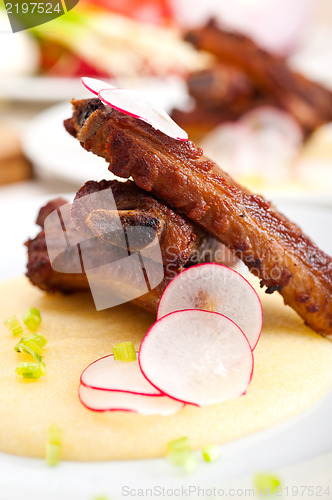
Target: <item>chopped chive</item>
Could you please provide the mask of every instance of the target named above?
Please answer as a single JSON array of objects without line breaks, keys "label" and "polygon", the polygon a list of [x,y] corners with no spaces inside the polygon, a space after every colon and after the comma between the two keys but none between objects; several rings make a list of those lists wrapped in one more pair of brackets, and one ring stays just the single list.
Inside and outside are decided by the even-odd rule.
[{"label": "chopped chive", "polygon": [[56,466],[60,459],[61,454],[62,434],[62,430],[56,425],[50,425],[49,431],[48,442],[46,446],[46,462],[51,466]]},{"label": "chopped chive", "polygon": [[208,445],[202,449],[202,453],[203,457],[206,462],[213,462],[219,459],[220,455],[220,447],[216,445]]},{"label": "chopped chive", "polygon": [[42,356],[37,353],[31,348],[22,343],[19,342],[14,348],[15,351],[19,353],[22,352],[24,352],[32,356],[37,363],[41,363],[42,359]]},{"label": "chopped chive", "polygon": [[188,438],[186,437],[181,437],[168,443],[168,454],[167,456],[171,463],[176,466],[180,466],[189,474],[193,472],[197,465],[197,459],[193,452]]},{"label": "chopped chive", "polygon": [[277,476],[271,474],[265,473],[257,473],[254,477],[253,482],[256,490],[259,495],[264,496],[272,496],[277,492],[277,488],[281,486],[281,482]]},{"label": "chopped chive", "polygon": [[47,340],[43,335],[34,333],[30,333],[23,336],[20,341],[26,344],[29,344],[29,342],[32,342],[36,344],[41,348],[42,348],[47,344]]},{"label": "chopped chive", "polygon": [[32,314],[40,319],[41,322],[41,314],[39,309],[33,307],[28,310],[32,313],[30,314]]},{"label": "chopped chive", "polygon": [[136,360],[136,354],[133,342],[122,342],[124,343],[120,343],[113,347],[113,351],[114,359],[119,361],[126,362],[131,362]]},{"label": "chopped chive", "polygon": [[15,336],[19,335],[23,333],[23,329],[19,321],[15,315],[12,316],[4,321],[4,324],[13,335]]},{"label": "chopped chive", "polygon": [[20,339],[19,344],[23,344],[25,346],[29,347],[39,354],[43,354],[43,348],[47,343],[47,339],[43,336],[40,334],[26,334]]},{"label": "chopped chive", "polygon": [[28,347],[32,350],[37,354],[41,356],[42,355],[44,351],[42,347],[41,347],[35,342],[31,340],[30,341],[26,341],[22,343],[27,347]]},{"label": "chopped chive", "polygon": [[47,443],[46,448],[46,462],[51,466],[55,466],[59,463],[60,459],[61,452],[61,448],[58,444]]},{"label": "chopped chive", "polygon": [[29,329],[30,331],[35,332],[39,326],[41,322],[41,317],[40,312],[38,309],[34,308],[30,308],[29,310],[25,312],[23,316],[23,320],[25,324]]},{"label": "chopped chive", "polygon": [[51,425],[49,429],[49,442],[53,444],[56,444],[61,445],[62,441],[62,429],[61,429],[56,425]]},{"label": "chopped chive", "polygon": [[167,446],[168,446],[168,450],[169,452],[192,451],[192,449],[190,445],[188,437],[182,437],[175,440],[169,442]]},{"label": "chopped chive", "polygon": [[193,473],[196,468],[198,464],[198,462],[196,456],[192,453],[187,457],[182,465],[186,473],[189,474]]},{"label": "chopped chive", "polygon": [[21,376],[25,379],[38,379],[42,376],[46,375],[45,367],[44,363],[36,362],[38,363],[24,362],[23,363],[19,363],[16,368],[15,371],[18,375],[23,375]]},{"label": "chopped chive", "polygon": [[46,338],[41,335],[37,334],[27,334],[22,337],[19,342],[15,345],[14,350],[17,352],[24,352],[31,355],[37,363],[42,361],[43,348],[47,342]]},{"label": "chopped chive", "polygon": [[196,468],[197,464],[197,459],[193,452],[193,451],[184,450],[180,451],[173,450],[168,453],[167,457],[172,464],[176,466],[182,467],[186,473],[190,473]]},{"label": "chopped chive", "polygon": [[172,464],[176,466],[183,466],[186,461],[192,454],[193,452],[190,450],[185,450],[179,451],[173,450],[168,453],[167,457]]}]

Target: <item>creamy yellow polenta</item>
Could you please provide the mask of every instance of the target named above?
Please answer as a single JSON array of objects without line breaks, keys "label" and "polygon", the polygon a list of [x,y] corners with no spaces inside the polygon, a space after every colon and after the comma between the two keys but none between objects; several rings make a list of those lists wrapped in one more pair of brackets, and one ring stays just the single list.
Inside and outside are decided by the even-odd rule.
[{"label": "creamy yellow polenta", "polygon": [[[284,306],[280,296],[262,296],[264,315],[263,333],[255,352],[255,364],[254,375],[246,395],[219,405],[201,408],[187,406],[177,414],[170,416],[143,416],[132,413],[98,413],[88,410],[80,402],[77,395],[81,371],[91,362],[112,352],[113,345],[122,341],[133,340],[137,349],[146,331],[154,320],[153,316],[131,305],[127,304],[106,311],[96,312],[90,294],[48,295],[33,286],[23,277],[0,284],[0,451],[43,458],[50,424],[56,424],[63,429],[63,458],[74,460],[99,460],[156,457],[166,455],[168,441],[185,435],[189,437],[193,446],[198,449],[209,443],[224,443],[274,425],[304,411],[326,394],[332,383],[332,343],[313,332],[290,308]],[[39,330],[48,340],[44,359],[48,375],[36,381],[25,381],[14,374],[17,362],[30,360],[29,356],[16,353],[13,348],[17,341],[3,325],[3,320],[16,313],[20,317],[30,306],[39,308],[42,315],[42,323]]]}]

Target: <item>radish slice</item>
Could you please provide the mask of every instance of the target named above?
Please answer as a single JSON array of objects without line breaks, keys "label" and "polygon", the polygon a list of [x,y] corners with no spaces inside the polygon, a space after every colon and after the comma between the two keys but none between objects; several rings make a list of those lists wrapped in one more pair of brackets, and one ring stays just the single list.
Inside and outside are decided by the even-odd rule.
[{"label": "radish slice", "polygon": [[137,412],[143,415],[170,415],[175,413],[182,409],[185,405],[166,396],[160,395],[159,397],[121,392],[100,390],[87,387],[81,384],[79,388],[79,398],[83,405],[89,409],[95,411],[122,411]]},{"label": "radish slice", "polygon": [[174,122],[166,112],[162,109],[157,107],[146,99],[140,92],[129,89],[114,89],[110,88],[99,92],[98,96],[104,103],[118,110],[119,111],[149,123],[152,127],[162,132],[172,138],[185,141],[188,140],[188,134]]},{"label": "radish slice", "polygon": [[81,376],[81,384],[87,387],[109,391],[118,391],[136,394],[155,396],[161,396],[161,392],[156,389],[146,380],[142,374],[137,360],[130,362],[123,362],[114,360],[113,353],[96,361],[89,365],[83,372]]},{"label": "radish slice", "polygon": [[220,403],[229,399],[238,397],[244,393],[251,379],[253,368],[253,356],[248,340],[238,326],[228,318],[220,314],[201,310],[185,310],[171,313],[157,321],[148,331],[142,342],[139,354],[139,361],[142,372],[149,382],[166,395],[182,402],[200,406]]},{"label": "radish slice", "polygon": [[95,95],[96,95],[106,104],[123,113],[144,121],[148,123],[154,128],[162,132],[172,138],[185,141],[188,140],[188,134],[174,122],[166,112],[162,109],[157,107],[146,99],[143,94],[137,91],[129,89],[124,89],[116,88],[112,85],[94,78],[83,77],[81,80],[84,86]]},{"label": "radish slice", "polygon": [[114,86],[98,79],[86,77],[82,77],[81,80],[83,84],[86,88],[88,90],[97,96],[101,90],[112,88],[116,88]]},{"label": "radish slice", "polygon": [[[282,143],[284,148],[286,148],[286,152],[279,152],[279,154],[284,156],[297,153],[300,149],[304,139],[302,130],[300,126],[293,117],[286,112],[271,106],[262,106],[246,113],[242,117],[240,122],[246,126],[257,136],[265,137],[265,142],[273,144],[279,140],[280,145]],[[274,153],[278,154],[277,149]]]},{"label": "radish slice", "polygon": [[263,324],[263,315],[261,302],[256,292],[244,277],[233,269],[215,263],[208,263],[190,267],[179,274],[169,283],[160,300],[157,315],[157,320],[174,311],[189,309],[201,309],[221,313],[235,322],[245,334],[253,350],[259,339]]}]

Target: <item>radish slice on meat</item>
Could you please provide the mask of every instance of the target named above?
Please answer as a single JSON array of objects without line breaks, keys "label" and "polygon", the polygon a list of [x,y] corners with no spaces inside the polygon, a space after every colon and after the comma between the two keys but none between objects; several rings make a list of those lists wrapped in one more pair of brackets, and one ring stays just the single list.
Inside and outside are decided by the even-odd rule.
[{"label": "radish slice on meat", "polygon": [[83,77],[81,80],[84,86],[95,95],[96,95],[106,104],[123,113],[144,121],[148,123],[154,128],[162,132],[172,138],[184,141],[188,140],[188,134],[174,122],[168,114],[162,109],[157,107],[146,99],[142,93],[131,89],[126,89],[116,88],[112,85],[94,78]]},{"label": "radish slice on meat", "polygon": [[112,88],[116,88],[114,86],[98,79],[87,77],[82,77],[81,80],[83,84],[86,88],[88,90],[97,96],[101,90]]},{"label": "radish slice on meat", "polygon": [[87,387],[109,391],[117,391],[154,396],[159,396],[162,394],[146,380],[142,374],[137,360],[130,362],[115,361],[113,353],[96,361],[89,365],[83,372],[81,376],[81,384]]},{"label": "radish slice on meat", "polygon": [[166,396],[161,395],[157,396],[152,396],[123,392],[100,390],[87,387],[81,384],[79,388],[79,398],[83,405],[89,409],[95,411],[123,411],[136,412],[145,415],[170,415],[175,413],[182,409],[184,405],[177,401]]},{"label": "radish slice on meat", "polygon": [[220,403],[229,399],[238,397],[245,393],[252,376],[253,366],[253,355],[248,341],[241,329],[230,319],[220,314],[201,310],[184,310],[171,313],[157,321],[148,331],[142,342],[139,354],[139,361],[142,372],[149,382],[166,395],[180,401],[200,406]]},{"label": "radish slice on meat", "polygon": [[223,314],[235,322],[245,334],[253,350],[260,336],[263,324],[263,314],[260,300],[255,290],[243,276],[233,269],[218,264],[208,263],[190,267],[179,274],[169,283],[160,300],[157,315],[157,320],[174,311],[190,309],[199,309],[211,311]]},{"label": "radish slice on meat", "polygon": [[103,90],[98,94],[99,98],[106,104],[123,113],[144,121],[151,125],[155,129],[159,130],[170,137],[175,139],[184,141],[188,140],[188,134],[174,122],[166,112],[162,109],[157,107],[146,99],[140,92],[129,89],[115,89],[117,88]]}]

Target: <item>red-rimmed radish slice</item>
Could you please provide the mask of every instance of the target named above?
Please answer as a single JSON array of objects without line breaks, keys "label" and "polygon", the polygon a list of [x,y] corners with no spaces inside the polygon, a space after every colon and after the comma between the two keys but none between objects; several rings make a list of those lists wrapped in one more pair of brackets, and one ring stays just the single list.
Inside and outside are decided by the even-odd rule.
[{"label": "red-rimmed radish slice", "polygon": [[235,322],[245,334],[253,350],[261,334],[263,323],[263,315],[261,302],[256,292],[246,279],[235,270],[219,264],[208,263],[190,267],[179,274],[169,283],[160,300],[157,315],[157,320],[174,311],[189,309],[201,309],[221,313]]},{"label": "red-rimmed radish slice", "polygon": [[109,391],[116,391],[155,396],[159,396],[162,394],[148,382],[142,374],[137,360],[130,362],[123,362],[114,360],[113,354],[107,356],[97,360],[88,366],[83,372],[80,379],[81,384],[87,387]]},{"label": "red-rimmed radish slice", "polygon": [[98,96],[99,92],[105,89],[114,88],[116,88],[111,84],[107,83],[98,79],[87,77],[82,77],[81,80],[86,89],[93,93],[94,95]]},{"label": "red-rimmed radish slice", "polygon": [[188,140],[188,134],[174,122],[166,112],[162,109],[157,107],[146,99],[142,93],[131,89],[124,89],[116,88],[112,85],[97,79],[82,76],[81,80],[84,86],[95,95],[96,95],[106,104],[123,113],[142,120],[148,123],[154,128],[175,139],[182,140]]},{"label": "red-rimmed radish slice", "polygon": [[145,415],[171,415],[179,411],[184,407],[183,403],[162,395],[158,397],[124,392],[117,392],[94,389],[85,386],[81,384],[79,388],[79,398],[83,405],[89,409],[95,411],[121,411],[136,412]]},{"label": "red-rimmed radish slice", "polygon": [[151,126],[172,138],[184,141],[188,139],[188,134],[174,122],[166,112],[162,109],[157,107],[146,99],[140,92],[130,89],[108,88],[99,92],[98,96],[104,103],[116,109],[121,112],[149,123]]},{"label": "red-rimmed radish slice", "polygon": [[251,379],[253,368],[253,355],[248,341],[238,326],[228,318],[220,314],[196,309],[173,312],[154,323],[145,336],[142,342],[139,354],[139,361],[142,372],[149,382],[165,394],[182,402],[200,406],[220,403],[229,399],[238,397],[244,394]]}]

